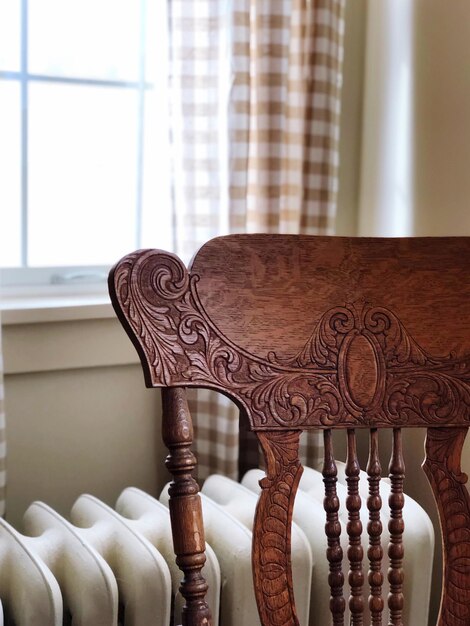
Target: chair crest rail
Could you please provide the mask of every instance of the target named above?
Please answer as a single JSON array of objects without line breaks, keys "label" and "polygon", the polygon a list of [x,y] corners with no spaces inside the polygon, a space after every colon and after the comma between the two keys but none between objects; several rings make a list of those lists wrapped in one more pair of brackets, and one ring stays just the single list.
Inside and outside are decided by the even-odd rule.
[{"label": "chair crest rail", "polygon": [[110,286],[116,311],[141,356],[148,386],[196,386],[216,389],[228,395],[245,409],[254,430],[269,430],[285,427],[298,429],[346,427],[455,426],[470,424],[470,354],[457,357],[451,352],[444,356],[431,355],[414,340],[396,314],[388,308],[361,301],[350,304],[342,303],[325,311],[319,320],[312,320],[313,331],[300,351],[292,356],[279,355],[272,351],[264,355],[253,354],[237,345],[218,328],[203,305],[198,290],[199,274],[189,272],[175,255],[155,250],[144,250],[127,256],[116,265],[111,274]]}]

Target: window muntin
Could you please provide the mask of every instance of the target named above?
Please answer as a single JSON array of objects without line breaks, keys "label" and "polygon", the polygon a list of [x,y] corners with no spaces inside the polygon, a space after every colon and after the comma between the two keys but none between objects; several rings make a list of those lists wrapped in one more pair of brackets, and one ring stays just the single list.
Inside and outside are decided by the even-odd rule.
[{"label": "window muntin", "polygon": [[[109,265],[130,250],[144,245],[171,248],[171,228],[166,85],[166,3],[159,0],[43,0],[1,3],[0,22],[18,33],[7,40],[0,38],[0,92],[1,100],[0,131],[5,130],[0,147],[0,162],[8,184],[0,186],[0,267],[16,269],[2,271],[3,278],[14,283],[23,271],[50,266],[49,280],[58,273],[55,267]],[[37,270],[30,280],[43,282],[47,272]]]}]

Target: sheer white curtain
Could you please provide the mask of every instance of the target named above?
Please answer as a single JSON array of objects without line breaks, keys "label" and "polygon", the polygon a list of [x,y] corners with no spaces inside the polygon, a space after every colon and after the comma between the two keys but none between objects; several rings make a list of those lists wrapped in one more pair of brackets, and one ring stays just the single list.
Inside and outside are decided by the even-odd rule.
[{"label": "sheer white curtain", "polygon": [[412,177],[413,147],[413,4],[413,0],[369,0],[367,8],[365,77],[361,171],[358,234],[365,236],[405,236],[413,234],[412,204],[413,200]]}]

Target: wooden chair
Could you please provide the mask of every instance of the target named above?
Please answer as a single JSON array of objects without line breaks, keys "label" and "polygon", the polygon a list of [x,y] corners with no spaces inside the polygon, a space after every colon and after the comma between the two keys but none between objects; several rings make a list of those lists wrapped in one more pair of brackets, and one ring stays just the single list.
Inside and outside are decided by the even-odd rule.
[{"label": "wooden chair", "polygon": [[[367,593],[372,625],[382,624],[384,568],[388,568],[390,626],[402,625],[403,592],[403,484],[405,471],[401,439],[402,427],[427,428],[425,470],[436,500],[442,529],[444,560],[440,626],[470,626],[470,501],[460,464],[462,448],[470,420],[470,238],[375,239],[270,235],[236,235],[212,239],[198,251],[188,271],[173,253],[143,249],[125,257],[110,271],[110,293],[117,315],[140,354],[147,386],[163,388],[163,438],[170,451],[166,463],[173,476],[170,505],[176,559],[184,574],[182,592],[186,599],[185,626],[210,625],[210,615],[204,600],[206,585],[200,573],[204,560],[204,536],[197,485],[191,473],[197,463],[191,451],[192,426],[185,395],[186,387],[212,388],[232,398],[248,420],[264,451],[267,470],[256,514],[253,537],[253,577],[262,626],[298,625],[293,597],[289,555],[292,508],[302,469],[298,456],[299,434],[306,429],[323,429],[325,449],[324,481],[332,623],[337,626],[344,624],[345,599],[335,465],[332,447],[332,429],[346,429],[348,445],[348,551],[349,571],[347,596],[353,625],[362,625]],[[389,475],[391,484],[388,558],[382,554],[379,483],[381,474],[378,449],[379,428],[391,429],[393,442]],[[370,430],[368,473],[369,548],[365,556],[361,546],[359,472],[355,436],[356,429]]]}]

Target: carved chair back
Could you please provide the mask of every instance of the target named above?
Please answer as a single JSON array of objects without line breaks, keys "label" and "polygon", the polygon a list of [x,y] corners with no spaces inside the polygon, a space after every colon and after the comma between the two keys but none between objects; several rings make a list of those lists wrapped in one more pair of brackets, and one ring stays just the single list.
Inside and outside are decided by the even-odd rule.
[{"label": "carved chair back", "polygon": [[[405,472],[401,436],[403,427],[427,428],[424,468],[436,500],[442,529],[444,557],[440,626],[470,626],[470,501],[459,462],[470,418],[470,238],[374,239],[269,235],[236,235],[212,239],[199,250],[188,270],[173,253],[143,249],[125,257],[110,271],[110,294],[118,316],[140,355],[147,386],[163,389],[163,437],[170,451],[166,464],[175,477],[169,493],[176,559],[184,573],[182,592],[186,599],[184,625],[211,624],[204,598],[206,586],[200,572],[204,562],[204,539],[197,485],[191,474],[196,462],[191,452],[192,428],[184,388],[207,387],[228,395],[240,408],[263,448],[267,469],[255,519],[253,537],[253,577],[261,625],[298,625],[293,597],[289,550],[293,501],[302,470],[298,455],[299,436],[302,430],[320,429],[324,431],[325,460],[323,469],[332,623],[342,625],[347,600],[353,625],[362,625],[364,611],[369,609],[372,625],[382,624],[383,604],[388,603],[390,626],[402,626],[403,590],[403,484]],[[331,436],[334,429],[346,429],[348,442],[347,477],[349,589],[345,600],[335,463]],[[378,446],[379,428],[391,429],[393,442],[389,474],[391,484],[388,556],[382,553],[379,486],[381,474]],[[361,546],[359,471],[355,440],[357,428],[370,430],[368,472],[369,548],[365,556]],[[388,565],[389,597],[385,602],[381,593],[384,565]],[[370,598],[362,600],[365,584]]]}]

